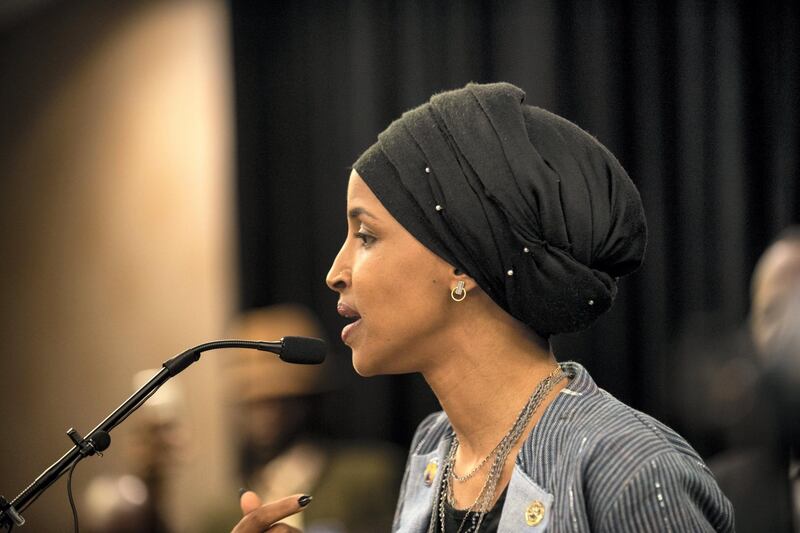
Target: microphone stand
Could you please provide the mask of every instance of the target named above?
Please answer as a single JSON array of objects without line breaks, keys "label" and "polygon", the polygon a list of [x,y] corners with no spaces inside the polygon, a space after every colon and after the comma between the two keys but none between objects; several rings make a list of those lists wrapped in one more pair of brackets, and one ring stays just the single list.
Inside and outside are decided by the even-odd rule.
[{"label": "microphone stand", "polygon": [[201,353],[208,350],[224,348],[249,348],[276,353],[280,353],[284,344],[283,339],[279,342],[225,340],[209,342],[193,347],[163,363],[163,368],[93,429],[86,438],[82,438],[75,429],[71,428],[66,432],[74,444],[62,457],[43,472],[10,503],[0,495],[0,528],[10,528],[24,525],[25,519],[20,514],[68,470],[75,462],[106,449],[110,443],[109,433],[137,409],[169,379],[175,376],[200,358]]}]

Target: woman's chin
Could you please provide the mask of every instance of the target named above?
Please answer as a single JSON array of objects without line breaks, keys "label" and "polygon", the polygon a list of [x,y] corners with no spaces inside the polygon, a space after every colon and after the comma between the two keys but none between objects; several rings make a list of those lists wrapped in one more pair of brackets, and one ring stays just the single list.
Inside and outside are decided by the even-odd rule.
[{"label": "woman's chin", "polygon": [[352,353],[352,364],[355,371],[359,376],[368,377],[398,373],[395,369],[391,368],[391,362],[397,360],[384,351],[381,352],[369,351],[360,346],[357,347],[351,347]]},{"label": "woman's chin", "polygon": [[371,377],[383,375],[388,375],[405,374],[415,372],[416,370],[405,368],[401,365],[396,364],[400,361],[396,359],[381,357],[376,357],[375,354],[366,354],[357,350],[353,350],[352,364],[355,371],[360,377]]},{"label": "woman's chin", "polygon": [[353,350],[352,360],[353,368],[358,375],[362,377],[371,377],[379,374],[380,373],[374,366],[374,364],[369,364],[372,362],[357,350]]},{"label": "woman's chin", "polygon": [[377,374],[373,372],[369,372],[362,370],[358,367],[354,367],[356,373],[361,377],[370,378],[368,377],[373,377]]}]

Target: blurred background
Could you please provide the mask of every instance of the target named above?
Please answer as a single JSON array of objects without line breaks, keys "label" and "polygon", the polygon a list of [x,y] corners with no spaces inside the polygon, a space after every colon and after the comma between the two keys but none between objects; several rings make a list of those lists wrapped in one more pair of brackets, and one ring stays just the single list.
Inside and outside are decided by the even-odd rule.
[{"label": "blurred background", "polygon": [[[275,304],[296,303],[311,311],[331,343],[330,386],[317,406],[316,429],[328,438],[407,445],[417,423],[438,404],[418,375],[357,379],[340,340],[336,300],[323,278],[345,235],[345,193],[350,164],[394,118],[437,92],[473,82],[510,81],[527,91],[527,102],[557,112],[592,133],[621,160],[642,194],[650,228],[645,266],[623,282],[614,308],[588,331],[555,339],[556,356],[582,362],[605,390],[680,429],[706,458],[723,451],[727,440],[713,408],[721,393],[746,381],[747,366],[726,373],[720,394],[707,385],[728,353],[745,350],[750,278],[758,257],[783,228],[800,221],[798,162],[800,151],[800,9],[795,2],[538,0],[534,1],[433,1],[53,0],[3,0],[0,4],[0,289],[0,493],[11,499],[68,448],[67,427],[88,431],[133,391],[134,375],[193,345],[224,336],[238,313]],[[236,505],[236,451],[219,377],[225,353],[209,354],[177,379],[167,416],[176,429],[159,496],[164,520],[172,531],[194,531],[204,527],[208,509]],[[134,469],[137,435],[150,415],[142,411],[114,432],[107,455],[81,463],[74,478],[79,509],[86,508],[89,480]],[[33,531],[64,531],[72,524],[62,480],[25,513]]]}]

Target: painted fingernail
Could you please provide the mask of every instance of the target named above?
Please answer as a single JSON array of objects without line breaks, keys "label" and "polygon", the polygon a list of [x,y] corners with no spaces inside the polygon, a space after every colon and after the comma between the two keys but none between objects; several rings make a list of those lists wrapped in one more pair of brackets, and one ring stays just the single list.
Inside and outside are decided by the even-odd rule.
[{"label": "painted fingernail", "polygon": [[308,495],[303,495],[305,496],[301,496],[298,500],[298,504],[302,507],[306,506],[312,501],[313,497]]},{"label": "painted fingernail", "polygon": [[241,497],[246,491],[247,493],[247,489],[243,487],[240,487],[238,491],[239,497]]}]

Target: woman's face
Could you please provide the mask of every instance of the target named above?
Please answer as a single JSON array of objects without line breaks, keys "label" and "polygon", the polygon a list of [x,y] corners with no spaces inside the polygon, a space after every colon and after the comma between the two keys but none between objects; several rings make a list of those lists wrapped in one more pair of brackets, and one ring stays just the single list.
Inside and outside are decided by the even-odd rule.
[{"label": "woman's face", "polygon": [[354,369],[362,376],[422,371],[429,353],[434,355],[447,330],[452,302],[450,298],[450,285],[455,283],[453,267],[423,246],[395,220],[354,170],[350,176],[347,201],[348,234],[326,278],[327,285],[339,294],[338,313],[355,320],[342,330],[342,341],[352,348]]}]

